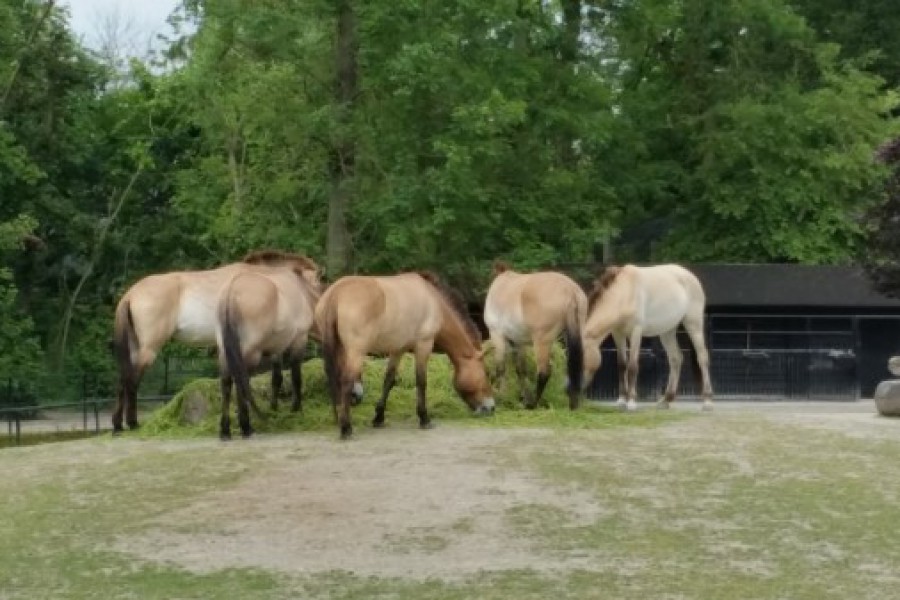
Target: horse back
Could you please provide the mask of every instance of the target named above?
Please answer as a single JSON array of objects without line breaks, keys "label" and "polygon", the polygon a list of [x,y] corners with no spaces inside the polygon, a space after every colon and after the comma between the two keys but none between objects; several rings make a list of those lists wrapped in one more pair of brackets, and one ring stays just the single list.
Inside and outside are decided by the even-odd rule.
[{"label": "horse back", "polygon": [[524,338],[532,332],[554,330],[561,328],[574,303],[578,311],[585,312],[587,301],[584,292],[578,284],[564,274],[551,271],[523,274],[506,272],[497,276],[490,286],[486,300],[484,317],[488,327],[499,331],[510,339]]},{"label": "horse back", "polygon": [[352,276],[341,278],[326,291],[316,308],[317,324],[320,328],[327,327],[323,317],[329,313],[334,314],[337,330],[343,343],[362,352],[392,352],[412,349],[418,341],[435,337],[441,325],[441,306],[431,285],[417,274],[402,274],[393,276]]}]

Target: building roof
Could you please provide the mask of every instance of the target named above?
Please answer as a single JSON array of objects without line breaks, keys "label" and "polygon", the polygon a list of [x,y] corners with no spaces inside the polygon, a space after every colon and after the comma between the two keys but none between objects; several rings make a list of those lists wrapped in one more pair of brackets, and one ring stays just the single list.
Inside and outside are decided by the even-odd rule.
[{"label": "building roof", "polygon": [[684,265],[697,275],[704,287],[707,297],[707,305],[713,307],[739,307],[760,306],[842,308],[900,309],[900,300],[887,297],[875,291],[862,269],[854,266],[823,266],[788,264],[688,264]]}]

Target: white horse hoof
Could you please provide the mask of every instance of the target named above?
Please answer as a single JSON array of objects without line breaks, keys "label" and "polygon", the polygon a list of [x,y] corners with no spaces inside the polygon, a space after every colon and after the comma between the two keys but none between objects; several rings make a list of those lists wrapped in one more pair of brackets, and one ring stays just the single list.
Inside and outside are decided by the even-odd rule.
[{"label": "white horse hoof", "polygon": [[631,400],[627,402],[626,409],[629,412],[634,412],[637,410],[637,406],[636,401],[632,400]]},{"label": "white horse hoof", "polygon": [[711,400],[705,400],[703,403],[701,411],[712,411],[713,409],[713,404]]},{"label": "white horse hoof", "polygon": [[663,399],[662,399],[658,401],[657,400],[656,407],[659,409],[669,409],[671,404]]},{"label": "white horse hoof", "polygon": [[623,398],[619,397],[616,402],[616,405],[620,410],[625,411],[627,407],[627,401]]}]

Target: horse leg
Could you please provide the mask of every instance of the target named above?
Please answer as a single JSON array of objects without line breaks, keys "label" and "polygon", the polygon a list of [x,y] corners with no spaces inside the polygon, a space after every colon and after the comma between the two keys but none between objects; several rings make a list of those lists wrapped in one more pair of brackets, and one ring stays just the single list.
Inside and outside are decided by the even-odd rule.
[{"label": "horse leg", "polygon": [[585,393],[592,383],[595,376],[601,365],[602,359],[600,350],[601,340],[585,336],[583,339],[584,353],[584,372],[582,386],[582,392]]},{"label": "horse leg", "polygon": [[494,384],[503,396],[507,394],[506,383],[506,362],[507,340],[501,333],[490,329],[489,334],[493,349],[494,367]]},{"label": "horse leg", "polygon": [[222,407],[220,421],[220,439],[226,441],[231,439],[230,407],[233,382],[231,374],[224,370],[220,378],[220,386],[222,398]]},{"label": "horse leg", "polygon": [[631,411],[636,410],[637,382],[639,363],[639,356],[642,337],[642,329],[636,326],[631,333],[628,345],[628,360],[625,371],[626,389],[626,410]]},{"label": "horse leg", "polygon": [[427,363],[433,348],[433,341],[427,341],[417,343],[415,350],[415,373],[417,397],[417,413],[421,429],[430,429],[432,426],[427,410],[426,399],[427,377]]},{"label": "horse leg", "polygon": [[520,394],[520,400],[525,406],[531,403],[531,392],[527,385],[527,367],[525,354],[522,347],[514,346],[512,352],[514,359],[515,367],[517,378],[517,382]]},{"label": "horse leg", "polygon": [[134,380],[132,384],[126,388],[127,392],[125,397],[126,401],[125,410],[125,420],[128,427],[132,430],[138,429],[139,425],[137,413],[137,394],[139,383],[147,369],[156,360],[156,352],[146,349],[139,352],[139,358],[135,370]]},{"label": "horse leg", "polygon": [[667,408],[676,396],[683,358],[682,353],[677,340],[677,327],[669,331],[664,333],[659,336],[666,353],[669,365],[669,373],[667,385],[663,396],[657,403],[658,406],[665,405]]},{"label": "horse leg", "polygon": [[372,423],[373,427],[379,428],[384,426],[384,415],[386,407],[386,402],[389,394],[396,382],[396,372],[400,361],[403,355],[402,353],[395,353],[390,355],[388,361],[383,382],[382,393],[376,405],[376,413]]},{"label": "horse leg", "polygon": [[289,354],[288,358],[290,370],[292,390],[291,389],[292,397],[291,412],[300,412],[302,409],[302,389],[303,385],[302,378],[302,365],[304,358],[304,349],[298,352]]},{"label": "horse leg", "polygon": [[530,404],[526,404],[526,408],[533,409],[540,403],[544,390],[551,374],[550,357],[550,345],[552,341],[549,342],[537,339],[534,342],[534,347],[537,375],[536,390],[534,399]]},{"label": "horse leg", "polygon": [[273,412],[277,412],[278,408],[278,398],[281,393],[283,382],[282,365],[280,360],[276,358],[272,360],[271,371],[271,394],[270,407]]},{"label": "horse leg", "polygon": [[627,406],[627,387],[626,374],[628,361],[626,337],[620,333],[613,333],[612,335],[616,349],[617,361],[618,384],[619,386],[618,397],[616,404],[621,410],[625,410]]},{"label": "horse leg", "polygon": [[713,407],[712,396],[713,395],[709,371],[709,355],[704,341],[703,330],[702,317],[698,320],[685,320],[684,325],[693,345],[700,374],[701,386],[701,397],[703,401],[703,410],[712,410]]},{"label": "horse leg", "polygon": [[[239,425],[243,438],[249,438],[252,434],[252,429],[249,412],[250,406],[253,401],[250,374],[259,367],[263,357],[261,352],[254,350],[243,355],[241,359],[243,362],[243,366],[236,378],[236,396],[238,420]],[[236,375],[232,372],[232,376]]]},{"label": "horse leg", "polygon": [[350,410],[351,400],[353,393],[353,387],[360,377],[362,369],[362,357],[353,356],[346,354],[345,363],[342,371],[339,375],[338,390],[338,396],[334,401],[338,404],[335,408],[340,428],[340,437],[343,441],[352,437],[352,423]]}]

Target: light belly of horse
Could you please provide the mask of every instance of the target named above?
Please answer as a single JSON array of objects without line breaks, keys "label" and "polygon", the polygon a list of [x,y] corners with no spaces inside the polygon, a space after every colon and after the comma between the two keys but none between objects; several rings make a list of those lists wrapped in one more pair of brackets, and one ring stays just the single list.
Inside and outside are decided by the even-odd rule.
[{"label": "light belly of horse", "polygon": [[509,342],[516,345],[530,343],[531,339],[528,328],[521,321],[517,319],[506,317],[495,317],[490,319],[486,316],[485,321],[488,327],[500,333],[501,336]]},{"label": "light belly of horse", "polygon": [[179,314],[174,337],[180,341],[195,344],[210,343],[215,341],[215,333],[216,327],[215,310],[198,301],[186,302]]},{"label": "light belly of horse", "polygon": [[679,324],[684,317],[685,309],[683,305],[679,303],[672,303],[665,305],[660,304],[652,306],[648,306],[645,315],[642,331],[643,337],[653,337],[658,336],[671,330]]},{"label": "light belly of horse", "polygon": [[416,343],[421,340],[434,335],[436,332],[427,335],[412,328],[404,328],[397,330],[380,332],[373,340],[370,351],[376,353],[390,353],[400,351],[414,351]]}]

